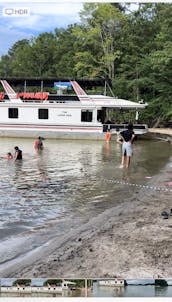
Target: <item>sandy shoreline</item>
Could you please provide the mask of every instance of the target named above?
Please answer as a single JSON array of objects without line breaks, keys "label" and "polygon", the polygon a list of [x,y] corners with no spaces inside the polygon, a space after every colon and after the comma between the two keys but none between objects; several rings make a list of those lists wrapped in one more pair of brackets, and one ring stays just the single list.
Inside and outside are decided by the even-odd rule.
[{"label": "sandy shoreline", "polygon": [[168,135],[172,136],[172,129],[170,128],[149,128],[149,132],[152,133],[156,133]]},{"label": "sandy shoreline", "polygon": [[[172,239],[171,235],[172,221],[172,216],[167,219],[162,219],[161,212],[165,210],[169,212],[172,207],[172,192],[157,191],[144,188],[138,188],[132,198],[113,208],[107,210],[76,230],[73,230],[58,241],[54,239],[49,242],[43,247],[32,253],[18,263],[9,263],[8,269],[1,267],[0,271],[1,277],[6,278],[12,277],[29,278],[47,277],[52,278],[94,278],[120,276],[124,278],[138,278],[157,277],[158,275],[162,277],[172,277],[172,268],[170,264],[172,259]],[[149,184],[153,186],[172,188],[167,183],[172,180],[171,176],[172,168],[168,163],[161,173],[153,177],[149,180]]]}]

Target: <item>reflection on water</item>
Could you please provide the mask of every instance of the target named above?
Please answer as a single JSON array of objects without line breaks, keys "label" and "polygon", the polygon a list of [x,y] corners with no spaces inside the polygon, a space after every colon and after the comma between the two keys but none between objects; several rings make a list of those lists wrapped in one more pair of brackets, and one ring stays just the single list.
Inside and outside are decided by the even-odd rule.
[{"label": "reflection on water", "polygon": [[34,293],[36,294],[32,293],[0,293],[0,297],[62,297],[62,295],[60,294],[54,294],[38,293],[40,294]]},{"label": "reflection on water", "polygon": [[157,297],[155,296],[162,297],[172,297],[172,286],[161,287],[159,286],[149,285],[145,286],[141,285],[136,285],[138,286],[133,285],[122,287],[114,287],[98,286],[96,281],[93,284],[93,289],[89,296],[96,297]]},{"label": "reflection on water", "polygon": [[0,297],[45,297],[43,298],[48,297],[46,298],[51,297],[85,297],[85,289],[80,290],[78,289],[74,290],[64,290],[60,293],[44,293],[46,292],[32,293],[0,293]]},{"label": "reflection on water", "polygon": [[[52,238],[60,236],[82,224],[107,209],[116,206],[128,197],[129,198],[138,188],[108,182],[104,181],[108,179],[117,180],[124,180],[133,183],[144,184],[149,180],[145,177],[150,177],[159,172],[167,162],[171,152],[171,146],[160,142],[137,141],[134,145],[134,155],[129,171],[119,168],[121,153],[121,146],[112,141],[108,146],[105,142],[85,141],[76,141],[46,140],[44,143],[45,149],[41,152],[36,152],[33,147],[33,140],[29,139],[4,139],[0,138],[0,145],[1,154],[0,167],[0,263],[4,263],[9,260],[40,246]],[[5,155],[8,151],[13,153],[13,149],[16,144],[23,150],[23,161],[5,160]]]},{"label": "reflection on water", "polygon": [[159,286],[149,285],[145,286],[141,285],[136,285],[138,286],[133,285],[122,287],[114,287],[98,286],[96,282],[93,282],[93,288],[86,291],[84,288],[81,290],[77,289],[73,291],[72,290],[68,290],[62,291],[62,293],[24,293],[0,293],[0,297],[172,297],[172,286],[161,287]]}]

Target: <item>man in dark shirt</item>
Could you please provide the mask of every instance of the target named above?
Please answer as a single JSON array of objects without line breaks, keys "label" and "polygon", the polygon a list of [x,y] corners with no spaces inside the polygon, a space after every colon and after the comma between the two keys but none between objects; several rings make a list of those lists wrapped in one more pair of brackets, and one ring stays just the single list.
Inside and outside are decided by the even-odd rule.
[{"label": "man in dark shirt", "polygon": [[14,155],[15,160],[22,160],[22,152],[18,147],[17,145],[15,148],[14,146],[15,152],[15,157]]},{"label": "man in dark shirt", "polygon": [[[134,139],[135,135],[133,129],[133,125],[131,124],[129,124],[127,130],[120,132],[120,136],[122,139],[122,156],[120,168],[123,168],[125,163],[127,169],[129,167],[131,159],[132,153],[132,143]],[[125,161],[125,157],[126,159],[126,164]]]}]

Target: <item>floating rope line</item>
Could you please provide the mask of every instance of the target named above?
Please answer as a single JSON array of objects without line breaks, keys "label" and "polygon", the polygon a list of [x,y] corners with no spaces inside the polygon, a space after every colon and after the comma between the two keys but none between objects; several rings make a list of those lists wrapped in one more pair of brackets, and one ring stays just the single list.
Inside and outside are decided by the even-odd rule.
[{"label": "floating rope line", "polygon": [[135,187],[140,188],[148,189],[156,191],[171,192],[172,192],[172,189],[169,189],[165,187],[161,187],[155,186],[145,185],[133,183],[126,182],[124,181],[103,179],[103,181],[113,183],[122,185],[126,185]]}]

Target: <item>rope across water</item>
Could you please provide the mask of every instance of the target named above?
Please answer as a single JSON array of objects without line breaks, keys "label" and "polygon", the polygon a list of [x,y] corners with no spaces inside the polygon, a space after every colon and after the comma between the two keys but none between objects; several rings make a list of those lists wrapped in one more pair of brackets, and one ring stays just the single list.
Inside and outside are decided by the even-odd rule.
[{"label": "rope across water", "polygon": [[166,188],[167,187],[162,187],[147,185],[132,183],[127,182],[123,181],[108,179],[102,179],[103,181],[113,183],[115,184],[126,185],[134,187],[142,188],[151,190],[156,191],[170,192],[171,194],[172,190],[172,189]]}]

